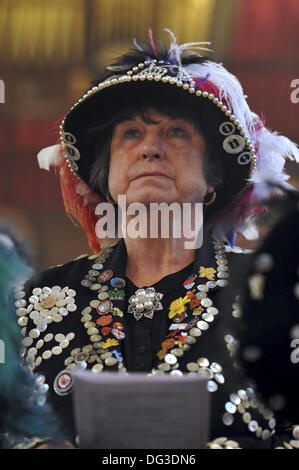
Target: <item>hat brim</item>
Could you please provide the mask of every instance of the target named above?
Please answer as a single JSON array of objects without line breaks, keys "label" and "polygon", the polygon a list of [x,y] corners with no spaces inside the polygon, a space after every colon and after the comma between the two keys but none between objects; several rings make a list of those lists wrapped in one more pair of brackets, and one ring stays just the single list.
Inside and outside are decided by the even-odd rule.
[{"label": "hat brim", "polygon": [[95,154],[94,149],[99,135],[87,138],[88,130],[97,123],[104,123],[111,119],[114,113],[120,109],[124,108],[133,102],[141,101],[150,93],[163,93],[174,106],[177,101],[183,99],[187,109],[194,109],[200,119],[203,136],[212,146],[219,155],[223,169],[223,182],[217,190],[217,197],[214,203],[206,208],[207,212],[211,214],[217,213],[229,205],[246,186],[251,175],[255,164],[255,156],[251,145],[235,117],[227,109],[214,95],[204,92],[199,95],[186,89],[167,83],[145,80],[141,81],[118,82],[92,92],[74,106],[64,120],[62,134],[64,154],[73,173],[89,185],[91,168],[94,162]]}]

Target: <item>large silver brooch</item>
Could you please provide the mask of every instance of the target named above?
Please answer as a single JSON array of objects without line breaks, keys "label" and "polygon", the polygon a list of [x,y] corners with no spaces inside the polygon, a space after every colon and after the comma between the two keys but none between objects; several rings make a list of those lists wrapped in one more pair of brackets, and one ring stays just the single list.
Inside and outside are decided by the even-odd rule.
[{"label": "large silver brooch", "polygon": [[129,297],[129,303],[128,312],[133,313],[136,320],[139,320],[143,316],[147,318],[152,319],[155,311],[161,310],[163,309],[162,305],[160,301],[163,297],[163,294],[157,292],[156,293],[154,287],[150,287],[146,289],[138,289],[133,296]]}]

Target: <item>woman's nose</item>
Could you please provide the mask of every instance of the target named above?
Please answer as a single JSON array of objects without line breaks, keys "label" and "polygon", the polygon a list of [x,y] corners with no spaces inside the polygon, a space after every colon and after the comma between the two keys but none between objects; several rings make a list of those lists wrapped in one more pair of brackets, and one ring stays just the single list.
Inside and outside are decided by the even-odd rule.
[{"label": "woman's nose", "polygon": [[162,143],[160,137],[159,137],[155,135],[148,135],[144,140],[141,146],[140,153],[140,158],[144,160],[147,159],[163,159],[164,157],[164,152]]}]

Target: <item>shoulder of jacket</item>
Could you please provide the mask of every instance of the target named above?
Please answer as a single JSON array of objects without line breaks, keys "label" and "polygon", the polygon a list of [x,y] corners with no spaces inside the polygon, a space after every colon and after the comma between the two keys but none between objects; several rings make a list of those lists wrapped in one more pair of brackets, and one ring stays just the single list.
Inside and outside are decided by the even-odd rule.
[{"label": "shoulder of jacket", "polygon": [[232,247],[229,245],[225,245],[225,249],[227,253],[242,254],[251,254],[255,251],[251,249],[246,249],[235,245]]},{"label": "shoulder of jacket", "polygon": [[[108,258],[111,252],[103,249],[100,253],[88,254],[78,257],[74,260],[60,266],[55,266],[36,274],[29,279],[23,281],[14,288],[16,313],[18,317],[18,323],[22,329],[21,330],[23,337],[29,332],[29,338],[24,338],[25,342],[23,347],[29,347],[35,339],[39,338],[43,334],[44,330],[38,331],[37,324],[42,323],[46,317],[50,320],[49,323],[59,323],[71,312],[77,310],[77,302],[81,294],[83,288],[85,294],[86,288],[82,283],[85,277],[96,264],[104,263]],[[63,310],[61,313],[59,309]]]},{"label": "shoulder of jacket", "polygon": [[63,264],[60,264],[52,266],[41,272],[46,272],[54,269],[61,268],[71,268],[75,265],[80,264],[84,265],[85,264],[89,264],[96,260],[96,259],[106,255],[106,252],[105,254],[103,249],[101,252],[96,253],[92,253],[82,254],[71,260]]},{"label": "shoulder of jacket", "polygon": [[93,253],[82,254],[63,264],[60,264],[51,266],[48,268],[46,270],[55,268],[64,266],[68,264],[72,263],[75,261],[80,260],[84,258],[88,258],[90,260],[96,259],[101,253],[101,252],[95,254]]},{"label": "shoulder of jacket", "polygon": [[30,288],[31,291],[33,287],[39,286],[38,287],[64,284],[65,285],[76,283],[76,285],[80,277],[84,278],[84,277],[92,267],[94,261],[101,256],[101,253],[84,254],[79,256],[74,259],[63,264],[55,265],[41,271],[37,272],[29,279],[25,280],[25,286]]},{"label": "shoulder of jacket", "polygon": [[43,285],[44,286],[60,284],[68,285],[77,284],[79,280],[81,281],[95,263],[105,263],[113,250],[105,249],[97,253],[83,254],[70,261],[66,262],[66,263],[54,266],[36,273],[33,277],[29,279],[26,285],[37,286]]}]

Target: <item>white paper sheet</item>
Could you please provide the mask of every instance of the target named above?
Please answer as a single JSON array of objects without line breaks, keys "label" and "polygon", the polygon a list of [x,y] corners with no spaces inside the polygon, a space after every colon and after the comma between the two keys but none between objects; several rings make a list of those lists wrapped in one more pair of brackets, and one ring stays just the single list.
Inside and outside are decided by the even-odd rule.
[{"label": "white paper sheet", "polygon": [[203,448],[209,437],[209,394],[206,388],[206,380],[199,377],[186,375],[181,376],[159,375],[152,375],[132,373],[127,375],[107,372],[98,374],[88,371],[75,372],[74,403],[75,417],[81,448],[108,449],[196,449]]}]

